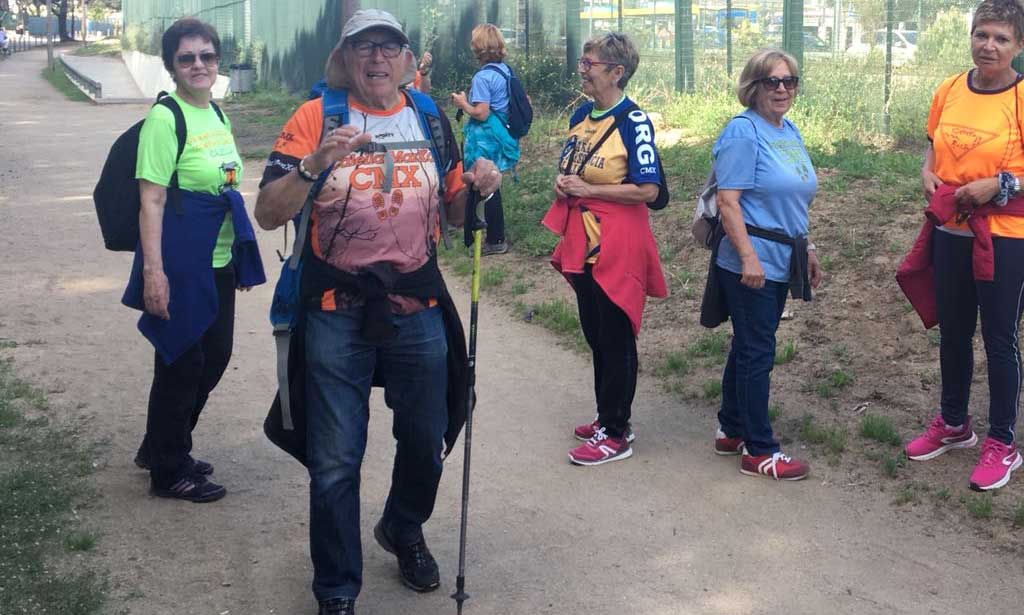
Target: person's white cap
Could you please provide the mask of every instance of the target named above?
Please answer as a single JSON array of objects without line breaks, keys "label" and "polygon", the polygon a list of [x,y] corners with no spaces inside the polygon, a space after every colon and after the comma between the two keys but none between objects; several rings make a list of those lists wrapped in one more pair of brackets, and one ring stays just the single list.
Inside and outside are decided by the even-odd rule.
[{"label": "person's white cap", "polygon": [[400,23],[391,13],[378,9],[363,9],[355,12],[343,27],[339,45],[343,44],[348,38],[364,31],[375,28],[382,28],[394,32],[404,44],[409,45],[410,41],[404,32]]},{"label": "person's white cap", "polygon": [[[335,88],[344,86],[345,76],[344,64],[342,60],[342,49],[346,39],[359,33],[374,28],[381,28],[386,29],[396,34],[405,45],[411,45],[398,20],[390,13],[379,9],[363,9],[355,12],[343,27],[341,37],[329,56],[325,69],[325,76],[329,86]],[[407,50],[410,59],[406,73],[402,75],[399,85],[405,85],[413,82],[416,74],[416,62],[411,50]]]}]

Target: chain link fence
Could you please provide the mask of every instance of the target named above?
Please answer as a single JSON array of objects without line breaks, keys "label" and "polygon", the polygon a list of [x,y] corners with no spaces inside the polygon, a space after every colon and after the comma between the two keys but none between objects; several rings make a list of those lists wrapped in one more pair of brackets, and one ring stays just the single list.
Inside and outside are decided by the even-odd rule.
[{"label": "chain link fence", "polygon": [[[888,134],[900,138],[919,138],[933,90],[945,76],[970,68],[968,31],[974,2],[930,0],[545,0],[363,0],[360,6],[389,9],[404,23],[417,53],[429,49],[436,57],[434,82],[439,92],[466,88],[476,64],[469,51],[469,33],[477,23],[492,22],[500,28],[510,46],[510,60],[534,99],[550,106],[566,105],[578,94],[574,63],[585,40],[609,31],[627,32],[641,51],[641,65],[630,86],[631,94],[649,105],[683,105],[688,109],[701,102],[720,102],[726,115],[737,76],[753,51],[764,46],[785,47],[801,60],[801,112],[851,138]],[[261,82],[280,83],[293,90],[303,90],[321,76],[324,62],[341,31],[341,0],[123,0],[125,45],[158,54],[160,33],[180,16],[193,15],[215,25],[223,41],[224,65],[246,62],[256,65]]]}]

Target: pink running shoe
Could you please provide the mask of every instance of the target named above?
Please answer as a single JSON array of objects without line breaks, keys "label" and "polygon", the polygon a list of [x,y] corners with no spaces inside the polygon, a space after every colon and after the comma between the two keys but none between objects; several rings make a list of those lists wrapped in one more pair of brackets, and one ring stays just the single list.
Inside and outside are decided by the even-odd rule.
[{"label": "pink running shoe", "polygon": [[720,426],[716,431],[714,452],[718,455],[727,456],[738,455],[742,452],[744,443],[742,437],[737,437],[729,438],[722,430]]},{"label": "pink running shoe", "polygon": [[614,438],[607,435],[604,428],[599,428],[587,442],[569,451],[569,459],[573,464],[590,466],[625,459],[632,455],[632,450],[626,437]]},{"label": "pink running shoe", "polygon": [[[574,428],[574,436],[576,439],[584,442],[589,440],[594,436],[595,432],[601,428],[598,418],[595,415],[595,419],[590,423],[580,425]],[[634,441],[636,437],[632,429],[631,423],[627,423],[625,435],[626,440],[630,443]]]},{"label": "pink running shoe", "polygon": [[971,428],[971,417],[969,416],[962,427],[957,430],[950,429],[939,414],[924,433],[911,441],[905,447],[905,453],[910,460],[923,461],[932,459],[952,449],[973,447],[977,442],[977,437]]},{"label": "pink running shoe", "polygon": [[977,491],[983,491],[997,489],[1007,484],[1013,471],[1022,466],[1022,457],[1013,444],[1008,445],[988,436],[983,442],[979,461],[970,478],[970,489]]}]

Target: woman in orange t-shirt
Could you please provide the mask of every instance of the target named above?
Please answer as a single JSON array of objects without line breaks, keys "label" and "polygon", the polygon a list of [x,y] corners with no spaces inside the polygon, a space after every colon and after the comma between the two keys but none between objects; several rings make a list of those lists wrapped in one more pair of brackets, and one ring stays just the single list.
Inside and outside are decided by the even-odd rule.
[{"label": "woman in orange t-shirt", "polygon": [[[995,272],[993,281],[975,280],[972,269],[973,235],[965,224],[952,223],[936,228],[932,237],[937,309],[941,333],[940,358],[942,388],[940,411],[925,432],[906,445],[907,458],[919,461],[932,459],[949,450],[972,447],[977,441],[967,409],[973,373],[973,341],[979,309],[988,366],[990,401],[988,434],[982,446],[980,458],[970,478],[970,488],[981,491],[1003,487],[1023,461],[1013,442],[1023,373],[1017,335],[1024,301],[1024,217],[993,214],[988,219],[993,237]],[[946,80],[936,91],[928,121],[929,146],[921,172],[926,196],[931,197],[942,183],[959,187],[955,193],[958,203],[976,206],[991,203],[1001,205],[1021,191],[1021,180],[1024,176],[1024,144],[1021,132],[1023,76],[1010,66],[1012,59],[1024,49],[1024,8],[1014,0],[984,0],[976,9],[971,30],[971,52],[975,68]]]}]

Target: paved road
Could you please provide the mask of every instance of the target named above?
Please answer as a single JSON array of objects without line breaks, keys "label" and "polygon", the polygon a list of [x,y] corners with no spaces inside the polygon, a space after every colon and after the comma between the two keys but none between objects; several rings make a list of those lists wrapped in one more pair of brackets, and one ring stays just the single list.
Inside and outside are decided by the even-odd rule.
[{"label": "paved road", "polygon": [[[467,614],[590,613],[597,615],[899,614],[1011,612],[1024,596],[1021,561],[948,524],[894,512],[887,495],[871,491],[852,493],[831,485],[828,467],[819,466],[811,480],[788,485],[739,475],[736,459],[711,455],[712,419],[659,392],[652,381],[642,380],[636,404],[636,454],[631,460],[598,468],[574,468],[566,462],[572,424],[588,417],[593,406],[587,361],[561,348],[539,328],[512,321],[506,312],[485,300],[482,307],[478,417],[475,448]],[[218,504],[201,506],[155,499],[147,495],[147,477],[130,463],[143,428],[152,351],[134,330],[136,315],[118,304],[131,259],[103,250],[89,197],[110,141],[145,112],[145,106],[101,107],[64,101],[37,76],[46,55],[30,51],[0,64],[0,108],[7,154],[0,161],[0,336],[21,342],[13,353],[19,370],[48,388],[59,412],[87,419],[93,436],[109,443],[98,460],[101,500],[82,514],[102,530],[101,557],[112,572],[114,604],[108,612],[154,615],[172,614],[313,613],[307,545],[307,480],[301,468],[264,441],[259,426],[274,388],[272,342],[265,316],[271,290],[267,286],[239,299],[235,357],[196,434],[197,453],[214,463],[230,495]],[[427,536],[442,568],[443,590],[418,596],[399,585],[393,559],[373,545],[370,530],[385,500],[393,448],[387,410],[375,394],[363,480],[364,590],[359,602],[360,614],[453,614],[452,592],[456,561],[461,454],[452,455]],[[270,271],[280,234],[259,235]],[[251,203],[258,167],[249,163],[245,189]],[[465,287],[454,285],[454,296],[466,297]]]},{"label": "paved road", "polygon": [[75,56],[65,52],[63,56],[63,61],[80,73],[93,80],[102,84],[102,98],[100,102],[112,100],[123,101],[133,100],[142,101],[146,100],[127,67],[120,57],[92,56]]}]

